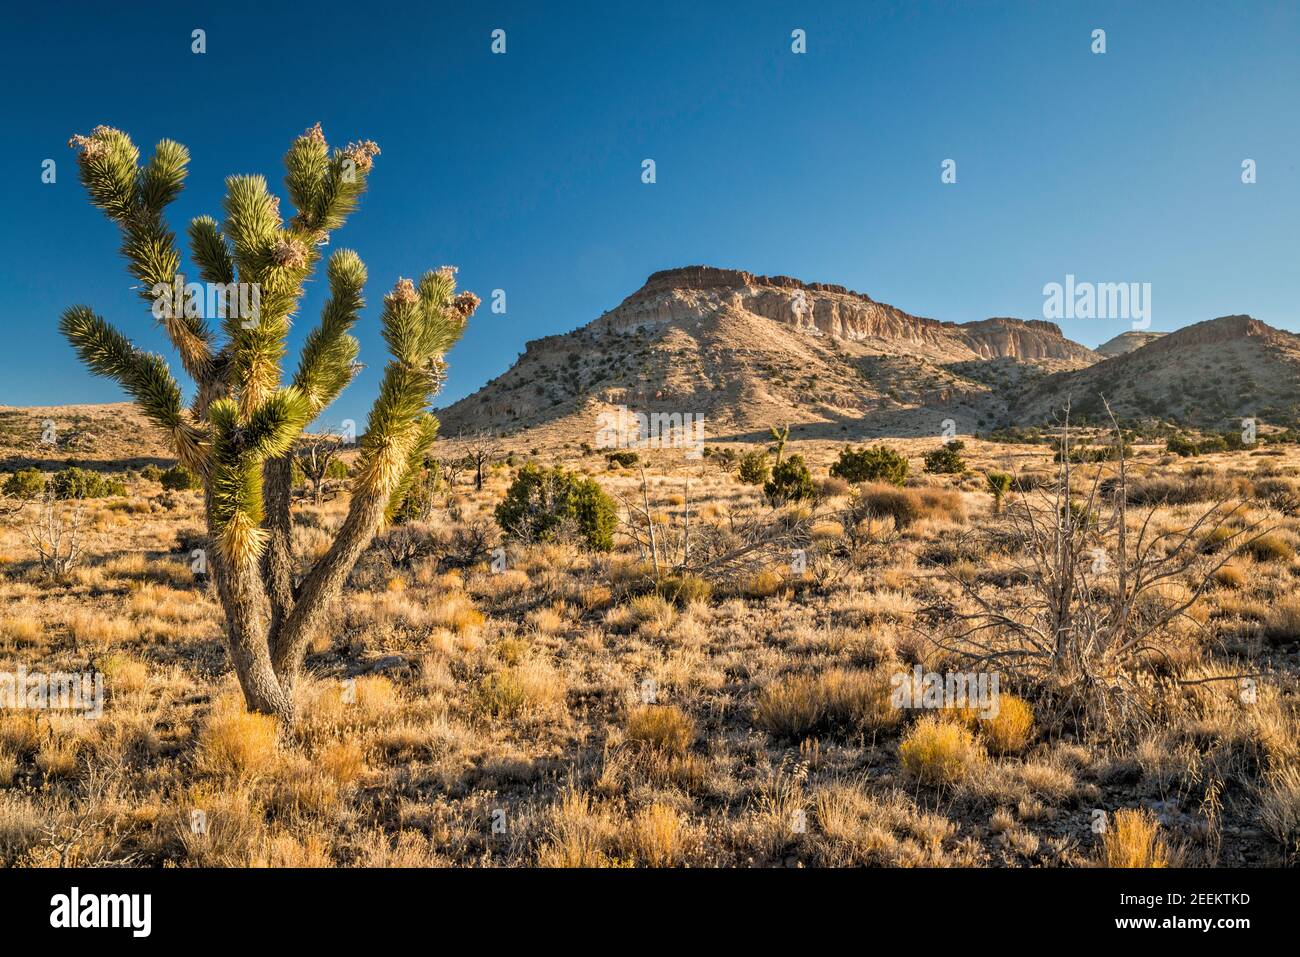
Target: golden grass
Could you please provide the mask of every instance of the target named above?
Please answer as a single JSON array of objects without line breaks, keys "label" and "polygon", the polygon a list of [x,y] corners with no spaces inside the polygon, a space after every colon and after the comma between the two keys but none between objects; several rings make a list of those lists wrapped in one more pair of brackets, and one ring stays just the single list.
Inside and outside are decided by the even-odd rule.
[{"label": "golden grass", "polygon": [[566,690],[562,677],[550,663],[539,659],[528,659],[517,665],[508,666],[484,675],[476,687],[476,702],[479,709],[494,717],[512,717],[528,710],[554,706],[563,702]]},{"label": "golden grass", "polygon": [[655,802],[637,812],[632,821],[630,851],[632,856],[652,867],[668,867],[677,864],[682,848],[684,826],[681,814],[670,805]]},{"label": "golden grass", "polygon": [[976,724],[978,732],[991,751],[1000,754],[1018,753],[1024,749],[1032,738],[1034,726],[1034,715],[1032,707],[1021,698],[1001,692],[998,697],[998,713],[988,718],[981,717]]},{"label": "golden grass", "polygon": [[691,718],[674,705],[644,705],[632,709],[627,716],[625,731],[628,740],[650,747],[668,755],[682,756],[690,749],[695,737],[695,725]]},{"label": "golden grass", "polygon": [[1164,868],[1170,866],[1171,854],[1160,833],[1159,822],[1149,810],[1124,808],[1117,811],[1113,814],[1103,835],[1099,861],[1104,867],[1119,868]]},{"label": "golden grass", "polygon": [[954,721],[931,715],[923,718],[914,725],[899,744],[898,755],[904,772],[919,783],[940,786],[960,783],[984,762],[984,755],[972,734],[965,726]]},{"label": "golden grass", "polygon": [[231,694],[216,703],[198,738],[195,755],[195,765],[206,773],[223,776],[244,777],[266,772],[277,762],[277,726],[274,718],[266,715],[245,711],[242,703]]}]

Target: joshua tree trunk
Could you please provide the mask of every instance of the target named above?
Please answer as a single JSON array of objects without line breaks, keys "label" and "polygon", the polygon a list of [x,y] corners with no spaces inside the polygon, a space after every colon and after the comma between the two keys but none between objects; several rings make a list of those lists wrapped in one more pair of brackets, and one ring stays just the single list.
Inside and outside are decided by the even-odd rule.
[{"label": "joshua tree trunk", "polygon": [[[357,560],[403,497],[436,436],[437,422],[425,409],[442,381],[445,355],[478,305],[477,296],[455,290],[454,268],[427,272],[418,285],[402,278],[385,298],[381,322],[391,355],[360,446],[348,513],[336,540],[313,568],[299,569],[292,553],[292,451],[305,429],[346,387],[357,371],[358,342],[348,333],[362,309],[366,269],[354,251],[338,249],[326,268],[331,292],[318,325],[308,336],[290,385],[282,384],[284,343],[305,282],[320,260],[319,248],[356,207],[379,148],[368,141],[330,152],[318,124],[295,140],[285,157],[286,189],[298,212],[286,223],[262,176],[229,177],[224,223],[200,216],[188,228],[192,256],[207,287],[184,281],[175,236],[163,223],[163,211],[182,189],[189,153],[177,143],[162,140],[145,166],[127,134],[105,127],[72,139],[82,180],[93,202],[120,226],[131,271],[197,388],[194,403],[183,409],[180,388],[163,358],[137,350],[128,339],[83,305],[64,311],[60,328],[92,372],[117,379],[148,416],[165,431],[182,464],[202,478],[209,539],[208,560],[225,616],[231,661],[249,708],[291,720],[294,716],[293,692],[309,639],[321,626]],[[208,328],[205,311],[216,295],[223,337]]]}]

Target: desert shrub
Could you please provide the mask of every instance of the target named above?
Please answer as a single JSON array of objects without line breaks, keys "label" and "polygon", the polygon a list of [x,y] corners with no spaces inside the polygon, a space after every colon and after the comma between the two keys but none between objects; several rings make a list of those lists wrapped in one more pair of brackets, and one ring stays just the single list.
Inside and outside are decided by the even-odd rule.
[{"label": "desert shrub", "polygon": [[1252,497],[1254,489],[1249,479],[1212,474],[1193,476],[1183,475],[1165,476],[1149,475],[1134,479],[1130,478],[1127,484],[1127,500],[1129,504],[1150,505],[1163,504],[1174,505],[1225,501],[1231,499],[1248,499]]},{"label": "desert shrub", "polygon": [[1300,485],[1295,480],[1278,477],[1267,477],[1254,480],[1256,496],[1262,500],[1270,507],[1284,515],[1293,516],[1300,514]]},{"label": "desert shrub", "polygon": [[1103,866],[1115,868],[1164,868],[1170,865],[1170,853],[1159,833],[1158,819],[1147,809],[1125,809],[1117,810],[1103,836],[1101,856]]},{"label": "desert shrub", "polygon": [[909,465],[906,458],[884,445],[856,450],[848,446],[841,451],[837,460],[830,468],[830,475],[855,483],[864,482],[881,482],[901,487],[907,479]]},{"label": "desert shrub", "polygon": [[757,451],[746,452],[739,460],[738,475],[742,482],[751,485],[759,485],[766,482],[770,474],[770,467],[766,452]]},{"label": "desert shrub", "polygon": [[140,472],[141,478],[153,482],[160,482],[164,471],[158,466],[154,464],[150,464],[142,468]]},{"label": "desert shrub", "polygon": [[629,467],[639,462],[639,453],[631,450],[619,450],[606,454],[606,459],[609,467]]},{"label": "desert shrub", "polygon": [[954,721],[931,715],[918,721],[899,744],[898,752],[904,772],[921,784],[946,785],[958,783],[983,761],[984,755],[970,731],[963,725]]},{"label": "desert shrub", "polygon": [[924,459],[924,466],[926,471],[933,474],[960,474],[966,471],[966,465],[960,454],[965,444],[958,440],[953,440],[927,454]]},{"label": "desert shrub", "polygon": [[729,471],[736,467],[739,460],[739,454],[732,448],[717,448],[706,446],[703,454],[717,465],[724,471]]},{"label": "desert shrub", "polygon": [[182,466],[176,465],[161,473],[159,480],[165,489],[180,491],[185,490],[200,489],[203,485],[198,477]]},{"label": "desert shrub", "polygon": [[1021,493],[1034,491],[1047,486],[1052,481],[1051,477],[1043,473],[1035,472],[1022,472],[1013,477],[1011,489]]},{"label": "desert shrub", "polygon": [[1183,457],[1226,451],[1243,448],[1243,443],[1238,433],[1211,434],[1198,441],[1183,435],[1170,436],[1166,442],[1166,450],[1171,453]]},{"label": "desert shrub", "polygon": [[529,543],[554,540],[572,529],[592,550],[607,551],[613,547],[613,534],[617,526],[618,516],[615,501],[595,482],[559,467],[548,469],[528,463],[520,469],[495,512],[497,523],[508,536]]},{"label": "desert shrub", "polygon": [[773,471],[770,479],[764,484],[764,493],[769,502],[775,505],[812,498],[815,493],[811,475],[802,456],[795,454],[782,461]]},{"label": "desert shrub", "polygon": [[46,485],[46,480],[43,473],[39,470],[34,468],[19,469],[5,481],[3,488],[4,494],[17,498],[27,500],[39,498],[44,492]]},{"label": "desert shrub", "polygon": [[52,493],[57,499],[80,499],[97,498],[125,494],[125,486],[118,480],[108,480],[99,473],[73,466],[55,473],[50,479],[49,486]]},{"label": "desert shrub", "polygon": [[705,579],[692,575],[675,575],[666,577],[657,583],[656,590],[660,596],[683,607],[694,601],[707,602],[712,593],[712,585]]},{"label": "desert shrub", "polygon": [[892,518],[897,528],[902,529],[917,521],[928,518],[938,518],[949,519],[960,523],[965,521],[965,510],[960,493],[949,489],[903,488],[880,484],[864,485],[859,490],[855,510],[868,517]]}]

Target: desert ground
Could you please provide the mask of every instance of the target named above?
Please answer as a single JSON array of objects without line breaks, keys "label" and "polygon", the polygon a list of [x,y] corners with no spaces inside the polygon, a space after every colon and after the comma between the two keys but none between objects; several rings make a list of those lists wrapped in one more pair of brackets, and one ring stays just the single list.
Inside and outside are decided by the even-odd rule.
[{"label": "desert ground", "polygon": [[[806,459],[814,495],[774,506],[717,446],[696,460],[675,449],[643,451],[625,467],[574,440],[536,445],[527,433],[502,441],[477,489],[473,467],[441,471],[417,515],[386,530],[364,556],[308,656],[299,717],[290,727],[246,711],[228,659],[220,606],[191,556],[204,544],[201,492],[163,487],[156,475],[175,463],[126,406],[0,411],[5,436],[0,481],[33,466],[48,478],[71,462],[120,481],[109,495],[50,503],[8,495],[0,522],[0,671],[102,673],[106,697],[102,716],[12,708],[0,712],[0,864],[7,866],[471,866],[726,867],[911,866],[976,867],[1284,865],[1300,855],[1300,560],[1300,447],[1289,443],[1178,457],[1158,441],[1135,441],[1125,463],[1128,534],[1166,535],[1158,556],[1190,534],[1187,562],[1141,597],[1134,619],[1157,625],[1122,656],[1097,655],[1085,678],[1012,653],[972,665],[960,625],[980,621],[991,648],[1008,652],[1046,584],[1033,573],[1023,523],[1060,475],[1050,445],[964,439],[964,472],[933,474],[922,463],[940,439],[881,439],[910,462],[903,486],[848,482],[828,474],[844,443],[791,440],[782,454]],[[568,534],[531,544],[504,536],[493,511],[525,462],[588,474],[619,503],[613,549],[594,552]],[[896,708],[890,694],[918,665],[925,674],[975,668],[999,674],[1001,707],[991,719],[964,707]],[[323,552],[348,508],[347,479],[328,480],[319,504],[306,484],[296,490],[294,551],[305,561]],[[38,548],[56,525],[68,539],[76,523],[80,558],[61,570],[41,566]],[[1095,477],[1113,491],[1115,461],[1077,463],[1072,478],[1084,500]],[[1014,479],[999,509],[984,474],[994,470]],[[42,445],[41,422],[57,421],[61,445]],[[445,438],[433,454],[455,462],[464,447]],[[1084,553],[1112,548],[1100,525]],[[1101,573],[1093,603],[1104,606],[1110,579]],[[1196,523],[1220,501],[1223,522]]]}]

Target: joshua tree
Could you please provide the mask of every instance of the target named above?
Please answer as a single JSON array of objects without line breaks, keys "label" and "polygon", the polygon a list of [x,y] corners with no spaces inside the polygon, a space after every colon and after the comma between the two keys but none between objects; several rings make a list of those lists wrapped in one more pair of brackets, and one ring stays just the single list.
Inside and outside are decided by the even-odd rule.
[{"label": "joshua tree", "polygon": [[779,429],[773,425],[769,430],[774,443],[775,463],[773,467],[774,470],[780,467],[784,449],[789,437],[790,427],[787,423],[783,428]]},{"label": "joshua tree", "polygon": [[[437,422],[425,409],[444,376],[443,355],[458,338],[480,300],[469,292],[456,293],[453,268],[427,272],[417,284],[402,278],[384,299],[381,330],[391,354],[359,448],[348,513],[332,545],[311,568],[299,570],[290,551],[292,450],[297,438],[356,375],[359,343],[348,333],[362,309],[366,269],[355,251],[336,249],[327,266],[330,293],[318,326],[309,333],[291,381],[282,381],[287,334],[305,282],[320,260],[320,247],[356,207],[379,149],[370,141],[331,151],[318,124],[294,140],[285,157],[287,191],[297,213],[285,223],[263,176],[229,176],[222,223],[205,216],[194,219],[188,229],[192,257],[209,290],[256,292],[254,309],[217,308],[221,330],[210,328],[183,275],[175,236],[164,223],[163,212],[182,188],[189,156],[184,146],[164,139],[144,166],[128,135],[105,126],[71,140],[89,199],[119,225],[130,270],[197,389],[191,407],[183,408],[180,387],[164,359],[139,349],[85,305],[64,312],[61,329],[92,373],[115,378],[167,436],[181,463],[202,479],[209,542],[208,561],[224,611],[232,662],[249,708],[290,720],[294,717],[294,686],[309,638],[321,626],[352,567],[401,498],[436,436]],[[172,288],[185,289],[183,305],[171,295]]]},{"label": "joshua tree", "polygon": [[994,471],[985,474],[987,487],[994,499],[993,514],[997,516],[1001,514],[1005,497],[1012,485],[1012,476],[1006,473]]}]

